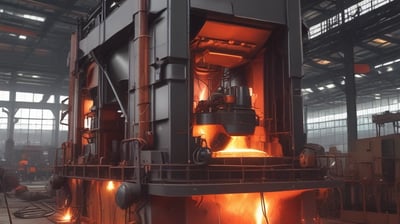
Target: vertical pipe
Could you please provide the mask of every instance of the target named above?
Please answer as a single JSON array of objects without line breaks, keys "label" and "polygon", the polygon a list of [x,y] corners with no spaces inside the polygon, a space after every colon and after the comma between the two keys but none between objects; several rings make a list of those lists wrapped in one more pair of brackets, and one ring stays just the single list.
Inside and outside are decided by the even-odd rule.
[{"label": "vertical pipe", "polygon": [[55,119],[54,129],[53,132],[53,136],[52,145],[56,147],[56,148],[60,145],[59,142],[60,124],[60,116],[61,106],[60,99],[60,95],[56,94],[54,97],[55,101],[56,106],[57,105],[56,109],[53,109],[52,111],[54,115]]},{"label": "vertical pipe", "polygon": [[[5,157],[7,161],[12,161],[16,162],[18,161],[14,161],[14,149],[15,143],[14,139],[15,129],[15,115],[18,108],[16,108],[16,90],[14,89],[15,90],[10,90],[10,96],[9,100],[10,104],[8,108],[7,106],[8,112],[6,112],[8,116],[8,135],[7,139],[5,143]],[[15,79],[13,79],[11,83],[12,86],[16,85],[15,84]]]},{"label": "vertical pipe", "polygon": [[[10,103],[8,108],[8,139],[14,139],[15,125],[16,102],[16,90],[11,90],[10,92],[9,101]],[[12,86],[16,85],[15,84],[15,80],[12,80]],[[14,73],[13,75],[15,75]]]},{"label": "vertical pipe", "polygon": [[347,147],[348,145],[347,151],[349,152],[354,149],[355,145],[355,141],[357,140],[357,107],[356,103],[357,97],[356,86],[354,74],[354,64],[353,39],[346,28],[345,29],[347,30],[343,30],[343,43],[344,61],[345,85],[346,106],[347,116]]},{"label": "vertical pipe", "polygon": [[78,136],[79,132],[77,131],[78,127],[78,110],[79,112],[78,97],[79,97],[78,90],[77,56],[78,52],[78,33],[80,29],[78,25],[78,32],[73,33],[71,36],[71,42],[69,64],[69,101],[68,110],[69,114],[68,119],[68,141],[72,143],[72,149],[68,148],[68,150],[73,150],[67,154],[69,158],[67,159],[72,161],[77,157],[76,153],[78,142]]},{"label": "vertical pipe", "polygon": [[[189,94],[189,95],[187,103],[187,114],[188,120],[187,125],[187,129],[189,133],[187,140],[187,163],[190,164],[191,162],[191,154],[192,142],[193,140],[191,136],[192,136],[192,125],[193,99],[194,95],[193,78],[194,73],[192,73],[191,47],[187,47],[187,54],[189,59],[187,63],[187,69],[186,73],[188,74],[187,79],[187,87]],[[190,1],[192,0],[188,0],[187,9],[187,16],[188,20],[186,29],[187,33],[186,32],[187,43],[190,43],[190,4],[191,6]]]},{"label": "vertical pipe", "polygon": [[301,8],[299,0],[287,0],[286,3],[287,10],[286,12],[287,16],[288,34],[288,56],[289,68],[288,72],[291,80],[290,82],[291,94],[291,124],[290,124],[292,135],[292,150],[297,154],[301,151],[303,146],[305,142],[303,112],[303,103],[301,93],[301,79],[303,76],[303,52],[302,45],[301,14]]},{"label": "vertical pipe", "polygon": [[138,63],[136,65],[135,70],[139,80],[138,93],[138,102],[139,124],[139,130],[138,137],[146,140],[148,145],[150,143],[149,141],[150,121],[149,81],[149,75],[148,60],[149,54],[148,50],[149,44],[148,25],[147,10],[147,0],[138,0],[138,12],[135,16],[135,40],[137,43],[136,54]]}]

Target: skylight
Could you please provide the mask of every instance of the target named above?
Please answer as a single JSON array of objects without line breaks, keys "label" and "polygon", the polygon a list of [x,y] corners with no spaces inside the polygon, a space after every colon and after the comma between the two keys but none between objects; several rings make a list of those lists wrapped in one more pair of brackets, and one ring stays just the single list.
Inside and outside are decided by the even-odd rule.
[{"label": "skylight", "polygon": [[365,76],[364,74],[355,74],[355,76],[354,74],[355,78],[361,78]]},{"label": "skylight", "polygon": [[313,90],[310,88],[306,88],[301,90],[304,92],[311,93],[313,93]]},{"label": "skylight", "polygon": [[313,61],[321,65],[326,65],[331,63],[331,61],[323,59],[315,58],[317,59],[313,59]]},{"label": "skylight", "polygon": [[386,62],[382,64],[375,65],[374,68],[376,69],[380,68],[384,66],[392,65],[392,64],[400,62],[400,58],[390,61]]},{"label": "skylight", "polygon": [[337,86],[335,84],[331,83],[329,85],[328,83],[325,87],[329,89],[335,88]]},{"label": "skylight", "polygon": [[44,22],[45,20],[45,18],[43,17],[33,15],[27,14],[17,14],[17,16],[27,19],[35,21]]},{"label": "skylight", "polygon": [[[355,18],[359,16],[367,13],[391,2],[396,0],[363,0],[358,3],[351,6],[344,10],[344,19],[345,19],[344,23],[351,21]],[[308,33],[309,39],[314,38],[342,24],[343,24],[342,17],[342,13],[339,13],[319,23],[314,25],[309,28],[309,35]],[[389,43],[391,42],[386,42]]]},{"label": "skylight", "polygon": [[46,18],[44,17],[28,14],[14,13],[16,12],[10,11],[8,10],[0,9],[0,13],[4,13],[12,16],[15,16],[26,19],[40,22],[45,22]]},{"label": "skylight", "polygon": [[388,41],[384,39],[380,38],[376,38],[372,40],[374,43],[380,44],[384,44],[388,43]]}]

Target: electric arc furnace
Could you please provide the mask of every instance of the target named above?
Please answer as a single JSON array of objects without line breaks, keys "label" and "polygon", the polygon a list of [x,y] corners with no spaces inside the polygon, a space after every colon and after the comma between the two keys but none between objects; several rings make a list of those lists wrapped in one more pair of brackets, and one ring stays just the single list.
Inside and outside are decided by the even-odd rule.
[{"label": "electric arc furnace", "polygon": [[71,36],[69,106],[63,115],[69,126],[68,139],[62,146],[52,183],[68,216],[66,223],[132,223],[157,224],[244,223],[248,224],[279,223],[320,223],[316,206],[316,194],[318,189],[336,186],[336,182],[325,179],[327,173],[314,162],[299,163],[299,157],[311,160],[315,157],[302,154],[304,143],[301,91],[302,61],[300,0],[138,0],[108,1],[102,2],[87,18],[80,20],[77,31]]}]

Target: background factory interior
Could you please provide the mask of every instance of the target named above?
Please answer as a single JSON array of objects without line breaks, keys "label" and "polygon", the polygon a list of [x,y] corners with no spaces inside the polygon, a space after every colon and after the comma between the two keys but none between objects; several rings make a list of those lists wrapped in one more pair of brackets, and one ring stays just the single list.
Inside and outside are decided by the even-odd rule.
[{"label": "background factory interior", "polygon": [[[326,179],[331,177],[339,183],[328,184],[309,178],[317,183],[316,188],[330,189],[326,201],[316,198],[321,205],[316,220],[303,223],[374,223],[386,216],[388,223],[399,223],[400,215],[400,137],[399,133],[400,109],[400,81],[398,77],[400,69],[400,2],[395,0],[300,0],[299,17],[302,53],[302,71],[294,71],[301,76],[301,88],[297,89],[302,101],[302,107],[290,112],[302,114],[305,141],[311,149],[297,153],[292,153],[295,149],[288,147],[283,138],[283,154],[287,157],[308,156],[317,162],[310,164],[308,160],[298,167],[310,169],[321,166],[331,174],[322,176]],[[77,60],[76,66],[83,70],[93,66],[100,71],[110,69],[109,73],[113,76],[113,60],[122,54],[119,42],[137,41],[133,36],[137,37],[139,46],[141,37],[135,29],[131,37],[125,39],[121,33],[128,34],[137,24],[130,25],[115,34],[115,39],[106,37],[105,25],[104,38],[107,42],[98,48],[76,53],[77,58],[72,57],[71,42],[81,41],[79,46],[84,47],[97,25],[101,29],[103,18],[87,24],[87,18],[97,18],[97,14],[112,16],[125,8],[128,2],[144,2],[133,0],[0,0],[0,166],[17,172],[21,161],[26,160],[35,168],[34,173],[19,176],[21,182],[28,186],[38,187],[35,182],[45,185],[47,181],[54,172],[54,166],[63,162],[65,166],[59,166],[58,174],[66,174],[66,177],[86,175],[91,170],[78,171],[82,164],[104,164],[100,161],[91,161],[86,157],[71,156],[71,160],[66,162],[68,144],[64,143],[72,136],[68,132],[71,104],[69,97],[71,90],[83,82],[89,83],[83,88],[91,97],[97,89],[90,78],[78,81],[71,88],[71,60]],[[258,28],[250,31],[264,36],[252,42],[272,40],[279,27],[254,23],[243,16],[232,23],[239,30],[246,31],[247,24]],[[164,81],[173,83],[166,90],[178,85],[179,75],[167,75],[159,80],[150,80],[154,93],[150,98],[162,106],[169,103],[157,101],[165,89],[161,87]],[[121,174],[130,169],[106,168],[110,176],[92,175],[84,176],[83,181],[112,178],[118,181],[129,179]],[[212,33],[205,28],[229,25],[229,16],[221,16],[221,23],[205,21],[199,26],[197,35],[189,35],[194,41],[202,34]],[[220,118],[201,114],[216,109],[208,105],[201,109],[199,100],[193,116],[198,124],[209,124],[211,120]],[[180,70],[181,59],[173,58],[151,64],[151,72],[165,66],[167,72]],[[149,13],[149,27],[158,35],[157,19],[174,6],[172,2],[167,9]],[[118,95],[113,87],[108,87],[104,98],[115,96],[112,106],[120,106],[128,100]],[[165,127],[163,122],[172,115],[155,112],[149,116],[159,119],[152,128],[159,131]],[[208,165],[207,150],[197,152],[199,157],[193,159],[197,164]],[[194,0],[187,7],[199,14],[208,10]],[[110,116],[127,115],[132,107],[127,106],[116,114],[106,110],[101,112]],[[150,194],[164,196],[157,183],[149,187]],[[173,179],[177,173],[167,173],[158,177],[160,182]],[[212,203],[210,197],[198,200],[191,196],[194,201],[205,206]],[[143,160],[159,160],[158,154],[142,155]],[[253,47],[251,41],[237,44],[262,52],[257,46]],[[226,4],[239,5],[241,1],[225,0],[221,4],[222,9]],[[90,217],[80,223],[91,223],[89,209],[79,214]],[[271,220],[259,221],[253,223],[279,223],[271,214]],[[203,50],[200,36],[198,46],[200,50],[189,47],[191,53]],[[81,147],[90,154],[95,149],[89,144]],[[97,218],[97,223],[114,223],[107,218]],[[84,31],[77,37],[70,37],[78,28]],[[141,223],[135,218],[127,218],[126,223]],[[180,195],[171,191],[174,196],[190,197],[194,192]],[[278,41],[288,53],[292,52],[290,47]],[[298,179],[315,173],[305,174],[294,173]],[[180,161],[180,157],[169,156],[166,160]],[[133,43],[129,51],[140,54]],[[103,139],[116,138],[113,134],[105,134]],[[193,210],[188,204],[182,203],[189,213]],[[150,199],[153,204],[170,202]],[[82,100],[82,109],[86,99],[76,97],[75,102]],[[213,14],[211,21],[217,21],[219,14]],[[142,144],[141,139],[127,140],[135,143]],[[153,216],[148,223],[160,223]],[[196,82],[193,83],[194,92],[192,97],[196,97]],[[245,112],[245,116],[254,111],[249,107]],[[107,172],[99,165],[96,172]],[[226,44],[219,37],[212,41],[220,41],[221,45]],[[293,100],[289,107],[295,106],[299,101]],[[93,122],[86,116],[81,122]],[[142,208],[136,216],[145,216]],[[113,46],[120,48],[113,56]],[[129,162],[121,165],[119,160],[117,166],[130,166]],[[190,182],[191,184],[204,180],[199,178]],[[200,148],[203,149],[204,139],[200,139]],[[231,116],[230,112],[224,112],[223,117]],[[158,46],[155,39],[149,45]],[[310,202],[302,199],[301,206]],[[120,82],[116,87],[130,84]],[[280,4],[294,0],[280,0]],[[67,168],[72,164],[79,164],[74,168]],[[205,4],[218,4],[207,0]],[[8,219],[5,215],[1,217],[7,223]],[[306,212],[297,215],[308,217]],[[234,63],[232,57],[226,63]],[[239,132],[235,126],[231,132]],[[287,23],[294,20],[288,16]],[[153,136],[146,136],[152,140],[157,138]],[[221,194],[224,190],[211,192]],[[254,87],[251,91],[265,87]],[[298,140],[287,140],[294,144]],[[247,192],[258,192],[261,190],[250,190]],[[335,202],[334,197],[343,198]],[[205,68],[199,66],[199,73]],[[256,79],[249,74],[249,80]],[[238,193],[233,187],[231,193]],[[120,147],[127,142],[123,139]],[[263,94],[268,95],[268,87]],[[161,167],[157,172],[165,172]],[[253,58],[259,57],[250,52]],[[113,157],[112,153],[103,155]],[[150,4],[149,8],[158,8]],[[238,174],[232,171],[232,177]],[[286,193],[289,189],[283,185]],[[213,60],[211,53],[208,60]],[[257,66],[257,59],[252,63]],[[102,63],[110,66],[101,67]],[[17,218],[13,223],[20,223]],[[272,174],[266,177],[275,178]],[[104,83],[110,82],[104,78]],[[280,160],[272,162],[279,164]],[[107,105],[107,100],[102,105]]]}]

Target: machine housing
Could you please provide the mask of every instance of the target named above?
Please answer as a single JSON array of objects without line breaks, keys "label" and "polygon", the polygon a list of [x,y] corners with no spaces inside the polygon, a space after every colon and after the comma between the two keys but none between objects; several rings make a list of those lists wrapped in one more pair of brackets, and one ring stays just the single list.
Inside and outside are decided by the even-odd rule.
[{"label": "machine housing", "polygon": [[[316,190],[337,185],[335,181],[326,179],[325,168],[300,166],[298,158],[303,149],[304,141],[301,93],[302,61],[300,1],[244,0],[141,0],[104,1],[81,24],[71,38],[69,108],[67,112],[69,128],[68,141],[63,144],[61,156],[52,185],[64,192],[66,206],[72,214],[72,220],[81,223],[186,223],[194,224],[207,222],[228,223],[318,223],[316,204]],[[291,210],[291,216],[283,215],[286,208]]]}]

